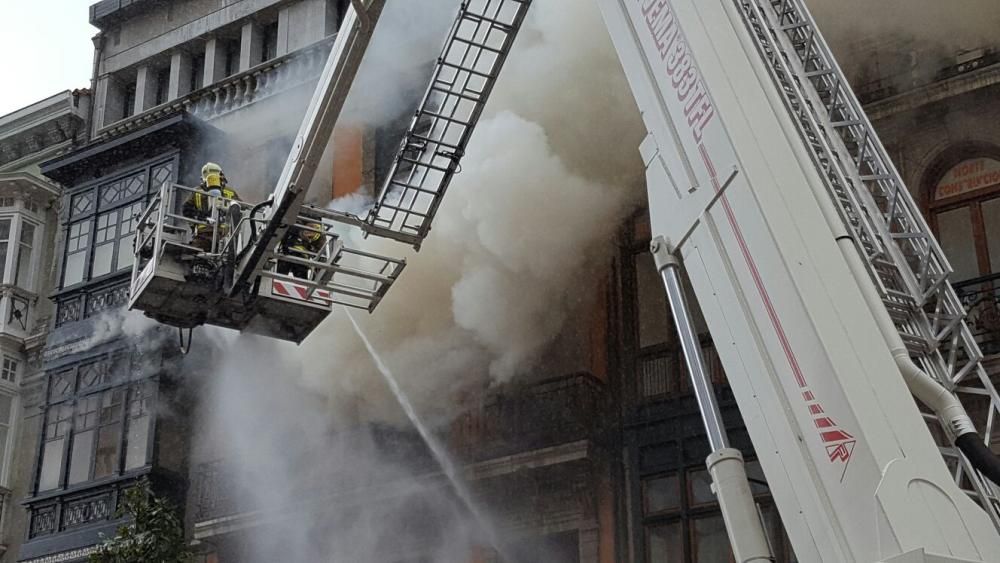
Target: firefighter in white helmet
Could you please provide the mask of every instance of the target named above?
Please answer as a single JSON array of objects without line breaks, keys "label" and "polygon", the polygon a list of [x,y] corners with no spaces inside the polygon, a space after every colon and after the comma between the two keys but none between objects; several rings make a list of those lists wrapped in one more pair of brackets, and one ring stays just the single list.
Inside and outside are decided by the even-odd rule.
[{"label": "firefighter in white helmet", "polygon": [[[238,194],[228,183],[221,166],[210,161],[204,165],[201,171],[202,180],[194,194],[184,204],[182,210],[183,216],[200,221],[194,227],[194,236],[191,244],[204,252],[212,252],[213,228],[218,227],[217,238],[220,242],[229,233],[229,225],[221,219],[228,213],[231,217],[233,205],[239,213],[237,201],[240,201]],[[213,214],[213,208],[221,211]]]}]

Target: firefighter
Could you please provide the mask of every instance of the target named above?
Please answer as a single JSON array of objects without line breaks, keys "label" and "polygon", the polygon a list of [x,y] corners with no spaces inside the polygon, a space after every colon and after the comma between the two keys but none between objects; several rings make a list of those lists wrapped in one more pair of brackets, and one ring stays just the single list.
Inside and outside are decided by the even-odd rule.
[{"label": "firefighter", "polygon": [[[289,229],[280,246],[280,251],[283,255],[312,260],[322,249],[326,240],[323,234],[323,226],[319,223],[312,221],[304,223],[306,228],[296,226]],[[308,279],[310,270],[309,266],[288,262],[279,258],[277,265],[277,273],[291,276],[302,279]]]},{"label": "firefighter", "polygon": [[[201,171],[202,180],[198,187],[198,192],[194,193],[184,204],[182,210],[183,216],[210,224],[198,224],[194,226],[194,235],[191,244],[204,252],[210,252],[213,238],[213,220],[218,227],[218,239],[220,240],[228,234],[229,226],[223,219],[223,214],[217,212],[213,218],[213,205],[224,208],[228,199],[231,203],[225,211],[232,220],[239,214],[239,206],[236,202],[240,201],[239,197],[235,190],[229,186],[225,175],[221,167],[217,164],[210,162],[204,165]],[[226,198],[221,200],[215,198]]]}]

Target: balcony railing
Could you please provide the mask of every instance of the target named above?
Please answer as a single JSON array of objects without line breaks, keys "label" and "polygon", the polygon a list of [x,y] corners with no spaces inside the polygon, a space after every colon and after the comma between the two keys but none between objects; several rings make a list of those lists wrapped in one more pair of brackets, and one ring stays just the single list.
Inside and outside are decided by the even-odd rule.
[{"label": "balcony railing", "polygon": [[124,305],[128,300],[129,285],[127,280],[123,280],[119,278],[108,284],[83,289],[64,296],[56,296],[57,305],[55,323],[56,327],[69,323],[93,317],[111,309]]},{"label": "balcony railing", "polygon": [[480,461],[568,443],[584,439],[595,439],[600,429],[606,402],[605,384],[590,374],[581,373],[553,378],[527,386],[520,385],[489,394],[481,408],[460,417],[453,425],[450,443],[456,455],[468,462]]},{"label": "balcony railing", "polygon": [[138,128],[179,112],[188,112],[204,120],[211,120],[259,101],[308,83],[317,79],[323,69],[335,36],[330,36],[307,47],[265,62],[247,70],[173,100],[107,125],[98,132],[102,135],[115,136]]},{"label": "balcony railing", "polygon": [[1000,354],[1000,273],[954,284],[955,289],[967,312],[967,322],[984,355],[991,355]]},{"label": "balcony railing", "polygon": [[132,485],[134,481],[128,480],[98,488],[32,503],[29,507],[28,540],[32,540],[94,524],[113,520],[117,518],[118,509],[124,490]]},{"label": "balcony railing", "polygon": [[[654,349],[640,354],[636,361],[636,384],[633,395],[635,405],[671,398],[691,393],[690,380],[683,357],[678,350]],[[702,353],[712,384],[721,385],[727,381],[719,356],[710,341],[702,344]]]}]

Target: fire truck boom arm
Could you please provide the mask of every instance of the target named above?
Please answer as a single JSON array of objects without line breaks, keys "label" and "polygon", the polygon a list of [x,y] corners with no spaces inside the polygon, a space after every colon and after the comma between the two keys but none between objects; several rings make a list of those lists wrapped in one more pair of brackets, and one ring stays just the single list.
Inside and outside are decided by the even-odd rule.
[{"label": "fire truck boom arm", "polygon": [[346,11],[341,27],[292,147],[272,196],[271,203],[258,234],[240,251],[229,293],[234,296],[238,294],[254,281],[268,255],[274,251],[289,226],[294,224],[300,210],[305,193],[309,189],[323,153],[330,139],[385,4],[385,0],[352,0]]},{"label": "fire truck boom arm", "polygon": [[[640,149],[646,166],[652,235],[672,247],[682,260],[799,561],[872,562],[927,555],[906,561],[989,561],[999,552],[993,487],[976,468],[965,465],[981,506],[955,483],[911,395],[911,388],[937,413],[950,433],[982,441],[959,402],[947,391],[949,375],[936,382],[910,359],[911,354],[929,369],[941,365],[930,348],[903,345],[902,331],[926,322],[923,311],[930,300],[948,306],[947,262],[920,217],[905,214],[915,208],[831,55],[800,0],[598,0],[649,133]],[[917,252],[936,272],[935,283],[927,283],[907,266]],[[902,212],[886,217],[876,200],[888,189]],[[965,346],[961,357],[980,358],[956,322],[955,339]],[[996,397],[991,383],[971,366],[953,376],[986,379],[984,395]],[[894,235],[905,228],[920,245],[906,248]],[[970,461],[951,448],[963,465]]]}]

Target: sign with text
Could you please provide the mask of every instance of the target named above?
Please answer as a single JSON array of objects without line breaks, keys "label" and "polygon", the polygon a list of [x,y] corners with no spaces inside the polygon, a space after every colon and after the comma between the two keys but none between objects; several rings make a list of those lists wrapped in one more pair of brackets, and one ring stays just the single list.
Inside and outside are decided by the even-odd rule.
[{"label": "sign with text", "polygon": [[937,184],[935,192],[935,199],[940,200],[966,194],[984,188],[1000,184],[1000,160],[983,157],[963,161],[951,168]]}]

